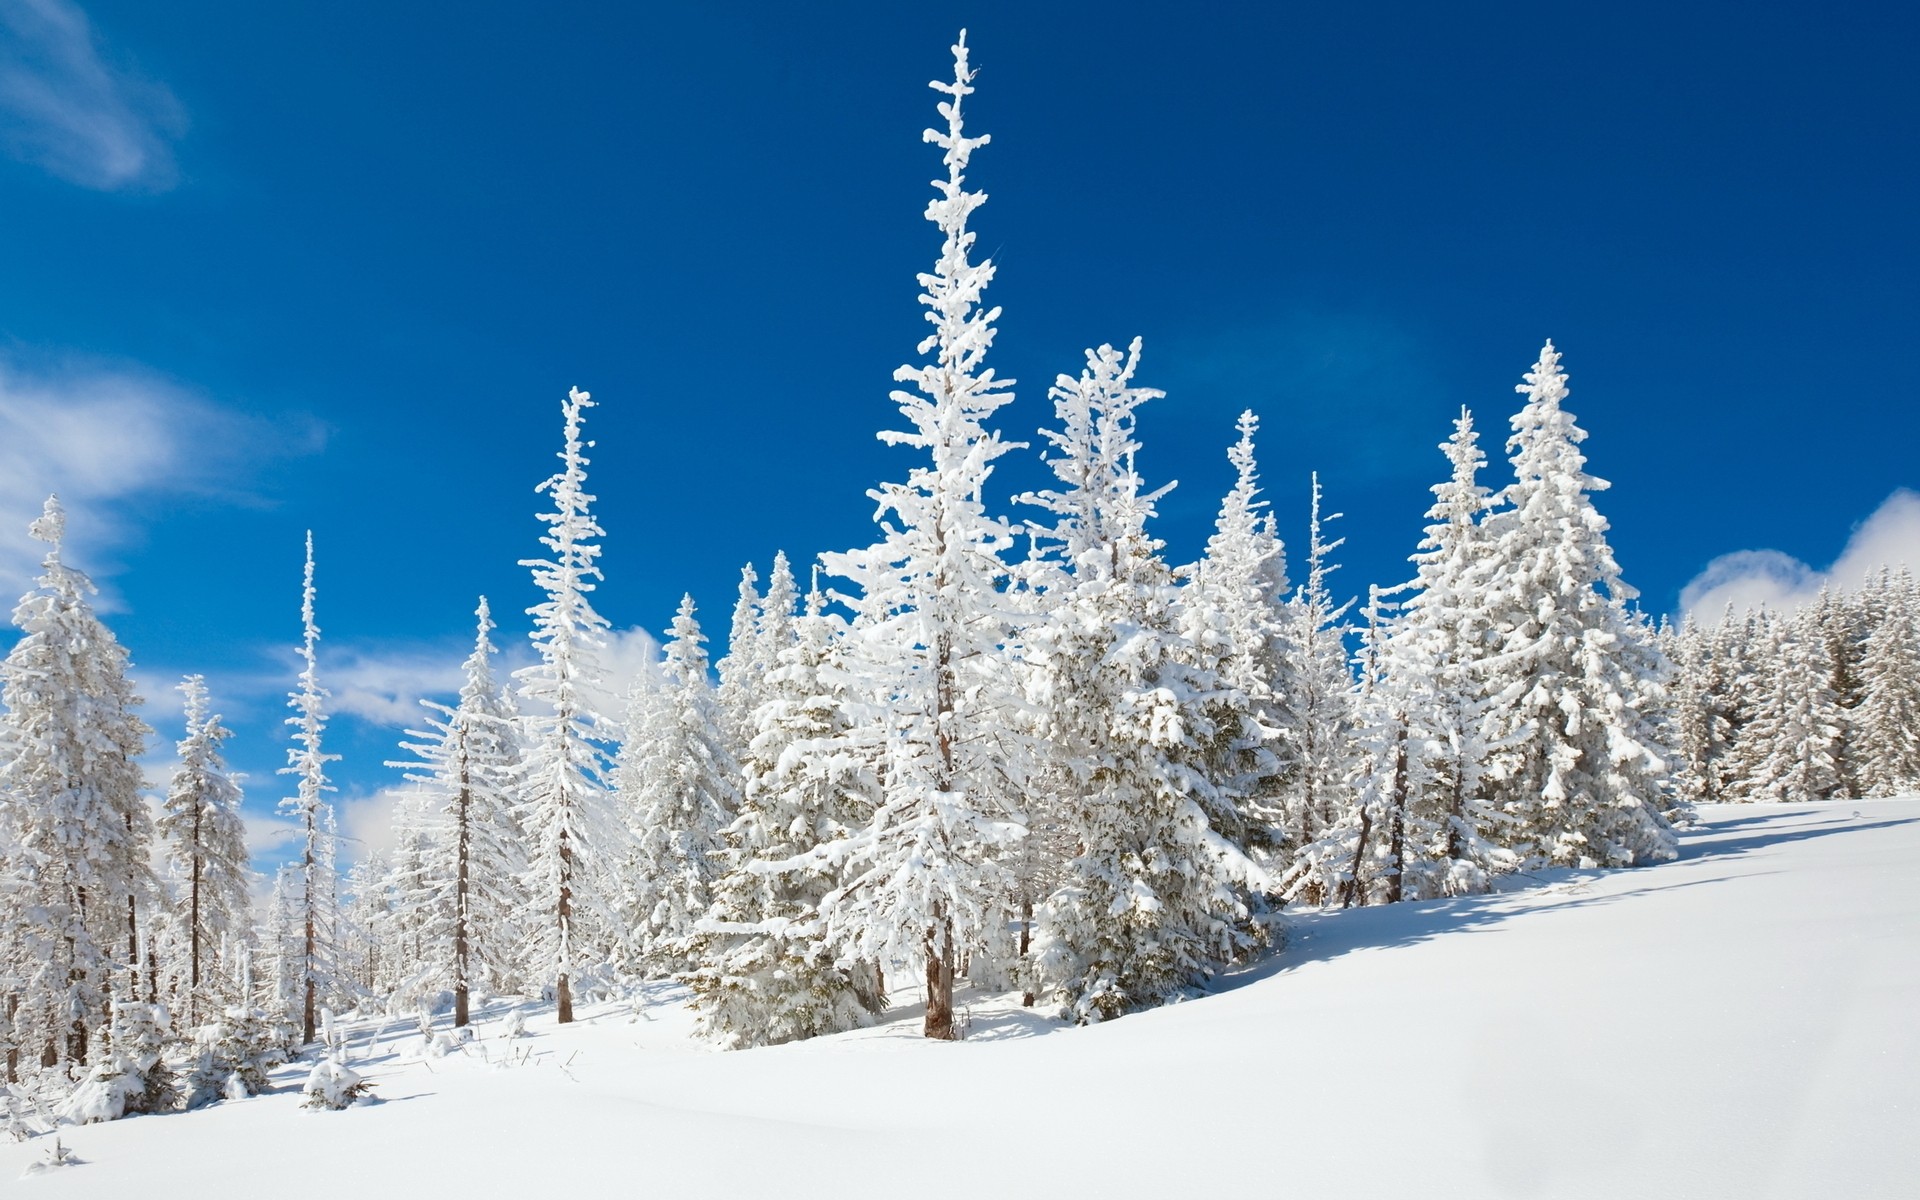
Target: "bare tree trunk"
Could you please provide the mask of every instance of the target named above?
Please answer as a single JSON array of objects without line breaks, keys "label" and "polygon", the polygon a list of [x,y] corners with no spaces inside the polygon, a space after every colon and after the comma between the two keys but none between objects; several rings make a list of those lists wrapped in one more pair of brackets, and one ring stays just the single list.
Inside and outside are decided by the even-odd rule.
[{"label": "bare tree trunk", "polygon": [[943,917],[940,924],[929,931],[926,940],[926,1009],[923,1031],[924,1037],[937,1040],[955,1040],[953,993],[954,988],[955,960],[951,921]]},{"label": "bare tree trunk", "polygon": [[188,1015],[189,1027],[197,1027],[201,984],[201,891],[203,864],[201,853],[201,807],[196,802],[192,828],[193,850],[189,888],[189,918],[190,966],[188,1000]]},{"label": "bare tree trunk", "polygon": [[570,960],[571,875],[572,855],[570,843],[563,836],[559,850],[559,859],[561,883],[558,899],[557,916],[562,954],[562,964],[556,979],[557,1020],[559,1024],[571,1023],[573,1019],[573,1007],[567,968]]},{"label": "bare tree trunk", "polygon": [[[1033,916],[1033,903],[1031,891],[1022,894],[1021,921],[1021,930],[1019,942],[1019,957],[1024,967],[1029,954],[1031,939],[1031,928]],[[1032,1007],[1036,999],[1035,993],[1029,989],[1023,991],[1022,1007]]]},{"label": "bare tree trunk", "polygon": [[1371,833],[1372,815],[1370,806],[1362,804],[1361,821],[1358,841],[1350,872],[1350,876],[1342,888],[1342,909],[1352,906],[1359,892],[1359,880],[1361,867]]},{"label": "bare tree trunk", "polygon": [[470,825],[470,766],[463,729],[461,740],[461,769],[457,808],[456,846],[457,860],[455,934],[454,1027],[465,1027],[469,1022],[469,867],[471,834]]},{"label": "bare tree trunk", "polygon": [[1396,738],[1394,804],[1389,834],[1390,852],[1395,871],[1388,884],[1387,903],[1399,903],[1404,895],[1405,851],[1405,813],[1408,796],[1408,778],[1407,730],[1405,714],[1400,714]]}]

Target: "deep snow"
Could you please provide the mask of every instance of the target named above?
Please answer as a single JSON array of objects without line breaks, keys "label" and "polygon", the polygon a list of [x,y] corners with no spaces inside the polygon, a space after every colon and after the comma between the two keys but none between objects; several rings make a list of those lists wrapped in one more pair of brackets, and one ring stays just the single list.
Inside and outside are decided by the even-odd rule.
[{"label": "deep snow", "polygon": [[767,1050],[719,1054],[692,1044],[681,989],[657,985],[633,1003],[598,1005],[565,1031],[536,1015],[522,1040],[502,1039],[503,1005],[489,1006],[467,1051],[427,1058],[412,1019],[356,1026],[351,1064],[375,1084],[377,1101],[334,1113],[299,1108],[308,1063],[281,1070],[274,1094],[197,1111],[59,1131],[81,1164],[22,1177],[53,1139],[0,1146],[0,1194],[64,1197],[563,1195],[585,1186],[624,1196],[1059,1196],[1314,1195],[1705,1197],[1905,1196],[1920,1188],[1920,1034],[1920,799],[1715,809],[1684,838],[1680,862],[1625,872],[1554,872],[1501,895],[1298,917],[1287,951],[1192,1002],[1073,1030],[996,997],[972,997],[972,1037],[959,1045],[922,1042],[911,1007],[873,1030]]}]

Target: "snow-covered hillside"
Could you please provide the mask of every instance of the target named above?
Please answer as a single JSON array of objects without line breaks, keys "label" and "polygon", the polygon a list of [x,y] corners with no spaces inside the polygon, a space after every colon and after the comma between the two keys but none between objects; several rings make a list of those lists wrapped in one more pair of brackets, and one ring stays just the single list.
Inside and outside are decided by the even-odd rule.
[{"label": "snow-covered hillside", "polygon": [[1912,1126],[1920,1105],[1920,799],[1710,809],[1673,864],[1609,873],[1556,872],[1506,894],[1300,917],[1287,952],[1201,999],[1089,1028],[1068,1028],[994,998],[973,997],[969,1039],[953,1044],[921,1039],[917,1009],[873,1030],[765,1050],[718,1054],[692,1043],[679,989],[656,989],[640,1004],[591,1007],[567,1030],[534,1016],[525,1039],[504,1040],[501,1005],[484,1008],[476,1045],[428,1059],[411,1021],[357,1027],[354,1066],[375,1081],[379,1101],[335,1113],[300,1109],[301,1066],[281,1071],[276,1093],[194,1112],[61,1130],[80,1163],[16,1182],[53,1139],[0,1147],[0,1193],[38,1196],[187,1198],[247,1191],[281,1197],[565,1196],[583,1187],[618,1196],[1273,1196],[1294,1195],[1795,1197],[1908,1195],[1920,1168]]}]

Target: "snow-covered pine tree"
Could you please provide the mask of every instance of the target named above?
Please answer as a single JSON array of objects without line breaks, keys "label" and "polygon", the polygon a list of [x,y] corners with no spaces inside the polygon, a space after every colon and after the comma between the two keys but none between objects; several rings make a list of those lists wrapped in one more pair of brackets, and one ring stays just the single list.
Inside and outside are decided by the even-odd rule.
[{"label": "snow-covered pine tree", "polygon": [[1765,717],[1772,696],[1780,649],[1775,620],[1764,610],[1749,610],[1737,616],[1730,602],[1714,635],[1713,657],[1724,665],[1729,740],[1723,775],[1722,800],[1733,802],[1752,802],[1762,798],[1766,762],[1771,745]]},{"label": "snow-covered pine tree", "polygon": [[303,1043],[314,1041],[321,992],[333,984],[332,948],[337,914],[336,852],[331,809],[325,794],[334,790],[325,773],[325,764],[340,757],[323,751],[326,691],[319,684],[316,655],[320,632],[315,620],[314,554],[312,533],[308,530],[302,596],[303,640],[301,650],[303,665],[298,688],[289,693],[289,706],[298,714],[285,720],[295,730],[286,765],[278,773],[297,777],[296,795],[281,799],[279,809],[299,822],[302,848],[298,879],[300,954],[297,998]]},{"label": "snow-covered pine tree", "polygon": [[693,1003],[702,1035],[731,1047],[775,1044],[864,1026],[882,1006],[877,974],[869,962],[840,965],[823,939],[818,908],[837,880],[830,858],[814,852],[849,838],[872,818],[878,791],[869,756],[853,741],[846,701],[853,680],[848,669],[842,619],[826,611],[817,582],[794,629],[796,639],[764,681],[767,690],[743,764],[744,787],[739,815],[725,833],[724,872],[713,887],[714,901],[691,943]]},{"label": "snow-covered pine tree", "polygon": [[758,702],[758,689],[761,658],[755,645],[755,637],[761,617],[763,599],[757,589],[758,577],[752,563],[742,566],[738,595],[732,616],[726,654],[714,665],[718,678],[717,699],[724,727],[734,747],[742,748],[752,735],[754,709]]},{"label": "snow-covered pine tree", "polygon": [[1353,707],[1353,734],[1358,755],[1355,801],[1325,826],[1319,836],[1300,850],[1293,867],[1289,892],[1342,905],[1397,902],[1405,897],[1411,848],[1438,840],[1436,830],[1416,824],[1415,801],[1429,785],[1429,677],[1432,666],[1423,653],[1430,648],[1407,626],[1379,587],[1372,587],[1363,613],[1358,699]]},{"label": "snow-covered pine tree", "polygon": [[1395,626],[1389,666],[1409,675],[1423,732],[1424,785],[1413,792],[1410,820],[1422,833],[1411,840],[1404,885],[1408,899],[1485,891],[1492,876],[1513,867],[1504,815],[1487,797],[1483,778],[1489,751],[1482,738],[1485,662],[1488,655],[1491,620],[1479,580],[1487,549],[1481,522],[1489,506],[1488,491],[1477,480],[1485,461],[1469,411],[1463,407],[1448,441],[1441,446],[1452,468],[1449,480],[1435,486],[1424,537],[1412,559],[1417,570]]},{"label": "snow-covered pine tree", "polygon": [[1886,610],[1883,601],[1888,585],[1885,571],[1877,588],[1856,593],[1836,592],[1824,585],[1813,605],[1813,620],[1825,642],[1832,671],[1828,684],[1840,716],[1841,737],[1834,749],[1836,769],[1844,795],[1859,796],[1864,793],[1863,767],[1870,748],[1861,742],[1856,714],[1864,698],[1866,682],[1863,666],[1869,632]]},{"label": "snow-covered pine tree", "polygon": [[601,676],[595,659],[610,626],[588,599],[602,575],[596,563],[602,548],[594,539],[605,535],[589,510],[594,497],[584,491],[587,464],[581,433],[584,409],[593,405],[590,395],[574,387],[563,404],[564,434],[562,469],[535,489],[550,496],[554,511],[537,515],[548,527],[541,540],[552,557],[522,561],[547,599],[527,610],[534,619],[531,641],[540,661],[516,672],[524,715],[525,766],[518,817],[528,836],[529,856],[525,885],[530,910],[523,960],[533,981],[552,989],[560,1024],[573,1020],[572,974],[578,953],[592,943],[581,934],[606,908],[596,889],[603,841],[613,833],[605,785],[604,718],[594,710],[585,688]]},{"label": "snow-covered pine tree", "polygon": [[1675,786],[1680,797],[1690,804],[1726,801],[1733,730],[1731,706],[1734,695],[1718,631],[1705,630],[1690,612],[1671,636],[1671,648],[1667,653],[1675,668],[1670,690],[1675,723],[1677,757]]},{"label": "snow-covered pine tree", "polygon": [[221,750],[230,733],[211,710],[204,676],[188,675],[178,687],[184,696],[185,736],[176,746],[180,762],[171,779],[157,830],[177,880],[180,927],[185,1025],[189,1030],[236,998],[217,972],[219,949],[245,929],[250,907],[251,874],[240,807],[243,793],[228,770]]},{"label": "snow-covered pine tree", "polygon": [[1767,622],[1766,656],[1773,667],[1748,732],[1754,754],[1751,781],[1755,798],[1783,802],[1829,800],[1844,795],[1837,754],[1843,738],[1843,717],[1831,690],[1832,668],[1827,641],[1813,607]]},{"label": "snow-covered pine tree", "polygon": [[1062,570],[1049,581],[1046,618],[1026,626],[1027,679],[1044,779],[1072,850],[1038,916],[1039,980],[1081,1021],[1101,1020],[1174,998],[1265,941],[1247,897],[1266,877],[1209,819],[1210,808],[1233,808],[1204,771],[1218,713],[1239,714],[1239,706],[1222,702],[1215,673],[1194,666],[1178,628],[1174,580],[1145,524],[1169,486],[1147,492],[1136,470],[1135,408],[1162,392],[1133,385],[1141,347],[1137,338],[1124,356],[1109,345],[1089,352],[1080,378],[1061,376],[1050,393],[1062,428],[1043,431],[1056,450],[1048,462],[1064,486],[1021,498],[1055,515],[1044,537],[1058,548]]},{"label": "snow-covered pine tree", "polygon": [[1867,638],[1859,671],[1864,687],[1859,705],[1851,714],[1857,726],[1864,793],[1871,796],[1903,795],[1920,789],[1920,599],[1912,575],[1903,568],[1883,590],[1878,618]]},{"label": "snow-covered pine tree", "polygon": [[1482,585],[1489,600],[1494,651],[1488,663],[1489,702],[1482,729],[1494,752],[1486,778],[1515,822],[1516,850],[1535,863],[1621,867],[1673,858],[1677,845],[1662,812],[1668,806],[1669,754],[1645,705],[1662,696],[1664,667],[1645,627],[1625,607],[1636,593],[1624,582],[1605,536],[1608,527],[1589,497],[1610,485],[1586,473],[1580,445],[1588,435],[1561,405],[1568,392],[1559,354],[1549,341],[1518,391],[1529,398],[1513,419],[1508,448],[1515,475],[1484,524],[1489,554]]},{"label": "snow-covered pine tree", "polygon": [[[493,674],[490,632],[495,628],[486,598],[479,598],[475,647],[463,665],[463,682],[456,708],[425,700],[427,731],[410,731],[402,747],[416,758],[396,764],[416,787],[423,814],[419,876],[410,901],[426,918],[419,923],[427,932],[418,983],[424,989],[452,991],[455,1028],[469,1023],[471,996],[476,985],[498,985],[511,976],[523,899],[518,880],[525,867],[521,830],[510,805],[519,763],[513,704]],[[406,838],[400,849],[414,854],[413,838]]]},{"label": "snow-covered pine tree", "polygon": [[966,190],[964,173],[973,151],[989,140],[963,133],[962,101],[974,91],[964,31],[954,46],[954,79],[930,85],[948,97],[937,106],[947,125],[924,136],[943,150],[947,173],[925,213],[944,237],[935,269],[919,277],[932,332],[918,347],[932,361],[898,368],[895,378],[916,388],[891,393],[911,428],[881,433],[882,440],[926,452],[929,460],[900,482],[873,489],[884,536],[875,546],[825,557],[828,568],[859,587],[858,652],[886,721],[883,803],[869,826],[834,852],[847,854],[845,882],[822,901],[827,927],[846,960],[924,957],[927,997],[924,1034],[937,1040],[954,1038],[953,987],[960,953],[1005,928],[1006,855],[1024,834],[1015,803],[1021,790],[1012,665],[1004,654],[1014,617],[1003,599],[1012,531],[1006,522],[988,514],[981,495],[995,460],[1012,448],[984,423],[1011,398],[1010,383],[983,365],[999,312],[980,303],[995,266],[969,260],[975,238],[967,219],[986,194]]},{"label": "snow-covered pine tree", "polygon": [[1285,552],[1266,501],[1261,499],[1254,440],[1259,423],[1250,409],[1237,419],[1238,440],[1227,452],[1237,480],[1223,500],[1203,558],[1179,572],[1190,580],[1180,594],[1181,628],[1196,667],[1216,673],[1234,711],[1220,714],[1204,770],[1230,805],[1223,804],[1210,815],[1219,832],[1270,858],[1286,837],[1282,784],[1292,752],[1283,735],[1282,698],[1290,692]]},{"label": "snow-covered pine tree", "polygon": [[743,756],[756,731],[756,711],[770,697],[765,677],[779,667],[783,653],[795,642],[794,620],[797,591],[791,568],[784,552],[776,552],[764,597],[756,589],[757,575],[750,563],[743,567],[739,595],[733,613],[727,653],[715,664],[719,682],[716,694],[724,727],[736,758]]},{"label": "snow-covered pine tree", "polygon": [[720,871],[721,834],[738,812],[740,769],[731,752],[708,672],[702,634],[691,595],[683,597],[663,650],[662,680],[656,689],[638,694],[619,770],[620,801],[630,823],[635,878],[625,881],[637,899],[632,912],[637,927],[630,932],[641,961],[654,971],[667,973],[687,967],[687,939],[712,902],[711,888]]},{"label": "snow-covered pine tree", "polygon": [[[1353,809],[1356,800],[1352,784],[1360,758],[1355,736],[1355,685],[1345,641],[1352,600],[1336,604],[1326,581],[1336,567],[1328,558],[1345,540],[1324,541],[1323,521],[1338,519],[1339,514],[1321,517],[1322,490],[1316,473],[1312,476],[1306,577],[1286,604],[1286,643],[1293,657],[1287,671],[1288,690],[1278,698],[1277,716],[1288,753],[1287,772],[1282,781],[1281,803],[1285,833],[1296,854],[1313,844]],[[1311,883],[1314,872],[1299,873],[1288,863],[1288,893],[1317,903],[1330,899]]]},{"label": "snow-covered pine tree", "polygon": [[72,1072],[87,1061],[92,1033],[106,1024],[117,970],[129,973],[119,986],[129,1000],[142,991],[133,975],[138,970],[137,919],[139,903],[155,893],[149,862],[151,819],[140,791],[139,759],[149,730],[133,711],[140,703],[127,679],[128,656],[90,606],[91,581],[63,560],[65,512],[51,495],[28,532],[49,546],[40,576],[12,613],[22,635],[0,667],[0,828],[9,891],[0,919],[12,972],[4,1003],[13,1016],[9,1066],[19,1070],[16,1054],[37,1055],[41,1067]]}]

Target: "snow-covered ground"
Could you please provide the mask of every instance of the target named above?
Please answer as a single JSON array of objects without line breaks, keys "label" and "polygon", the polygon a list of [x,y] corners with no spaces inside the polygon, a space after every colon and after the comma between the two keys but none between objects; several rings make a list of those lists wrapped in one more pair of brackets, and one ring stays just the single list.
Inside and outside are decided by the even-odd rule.
[{"label": "snow-covered ground", "polygon": [[332,1113],[299,1108],[302,1066],[281,1071],[277,1093],[194,1112],[61,1130],[81,1164],[20,1178],[52,1139],[0,1146],[0,1195],[173,1199],[260,1190],[279,1197],[565,1196],[580,1186],[628,1197],[1353,1195],[1618,1197],[1913,1196],[1920,1182],[1920,800],[1722,808],[1685,836],[1681,862],[1618,873],[1557,873],[1502,895],[1301,917],[1282,957],[1224,981],[1212,996],[1094,1028],[1070,1029],[995,997],[973,997],[970,1039],[938,1045],[917,1038],[917,1010],[859,1033],[768,1050],[719,1054],[692,1044],[679,990],[660,986],[635,1005],[600,1005],[567,1030],[535,1016],[524,1039],[502,1039],[503,1007],[489,1007],[468,1052],[428,1059],[411,1021],[357,1028],[353,1065],[376,1083],[378,1102]]}]

